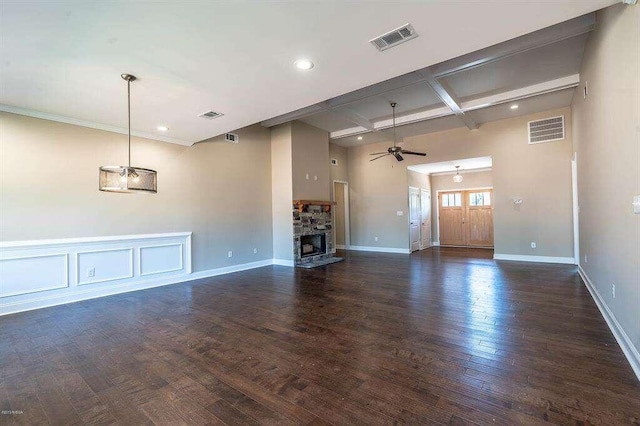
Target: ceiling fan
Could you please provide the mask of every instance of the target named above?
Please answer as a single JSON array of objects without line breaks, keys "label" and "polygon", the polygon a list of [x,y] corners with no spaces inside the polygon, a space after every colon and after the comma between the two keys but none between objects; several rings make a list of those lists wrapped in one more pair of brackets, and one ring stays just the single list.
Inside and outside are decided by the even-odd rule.
[{"label": "ceiling fan", "polygon": [[372,153],[369,155],[379,155],[369,161],[374,161],[378,159],[389,155],[393,155],[397,161],[403,161],[404,159],[401,154],[417,155],[420,156],[426,156],[426,153],[415,152],[413,151],[405,150],[397,145],[395,127],[396,126],[395,119],[395,108],[397,104],[395,102],[391,102],[390,104],[392,108],[393,120],[393,126],[394,142],[393,146],[388,148],[387,152]]}]

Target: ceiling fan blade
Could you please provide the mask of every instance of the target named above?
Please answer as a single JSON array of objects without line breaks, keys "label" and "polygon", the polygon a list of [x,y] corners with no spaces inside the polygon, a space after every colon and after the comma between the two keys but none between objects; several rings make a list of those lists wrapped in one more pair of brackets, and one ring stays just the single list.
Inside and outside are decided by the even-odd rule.
[{"label": "ceiling fan blade", "polygon": [[393,154],[397,160],[398,161],[402,161],[404,160],[402,156],[401,157],[400,152],[397,152],[393,153]]},{"label": "ceiling fan blade", "polygon": [[390,155],[389,153],[385,153],[384,155],[381,155],[378,157],[371,159],[370,162],[373,161],[374,161],[380,158]]},{"label": "ceiling fan blade", "polygon": [[368,155],[377,155],[386,154],[389,152],[380,152],[376,153],[371,153]]},{"label": "ceiling fan blade", "polygon": [[425,156],[428,154],[424,153],[416,152],[406,150],[402,150],[402,154],[407,154],[414,155]]}]

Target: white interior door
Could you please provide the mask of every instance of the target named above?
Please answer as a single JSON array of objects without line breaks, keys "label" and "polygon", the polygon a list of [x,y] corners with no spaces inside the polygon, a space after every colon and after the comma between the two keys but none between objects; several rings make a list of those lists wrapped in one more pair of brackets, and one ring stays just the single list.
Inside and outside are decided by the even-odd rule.
[{"label": "white interior door", "polygon": [[431,196],[429,190],[421,189],[420,201],[421,203],[421,249],[427,248],[431,246]]},{"label": "white interior door", "polygon": [[420,249],[420,229],[421,217],[420,211],[421,207],[420,202],[420,193],[419,188],[409,187],[409,207],[410,229],[410,248],[412,252]]}]

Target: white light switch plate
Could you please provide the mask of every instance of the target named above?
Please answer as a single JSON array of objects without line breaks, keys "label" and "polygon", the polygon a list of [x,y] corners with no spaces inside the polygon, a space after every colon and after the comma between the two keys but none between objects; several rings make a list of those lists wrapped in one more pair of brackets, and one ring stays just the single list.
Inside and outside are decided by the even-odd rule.
[{"label": "white light switch plate", "polygon": [[638,196],[634,196],[633,201],[633,205],[634,211],[633,209],[634,214],[640,214],[640,195],[636,195]]},{"label": "white light switch plate", "polygon": [[396,212],[397,216],[403,216],[403,211],[398,211]]}]

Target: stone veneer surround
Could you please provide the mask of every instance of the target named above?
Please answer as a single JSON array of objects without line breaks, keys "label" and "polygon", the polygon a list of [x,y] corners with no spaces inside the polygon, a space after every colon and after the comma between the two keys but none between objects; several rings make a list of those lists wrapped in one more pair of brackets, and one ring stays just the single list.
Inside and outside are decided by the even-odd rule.
[{"label": "stone veneer surround", "polygon": [[[331,202],[316,202],[310,201],[308,202],[294,202],[293,207],[293,214],[294,264],[304,264],[328,258],[333,257],[332,222]],[[326,240],[326,253],[306,257],[302,258],[301,237],[309,235],[318,235],[324,233]]]}]

